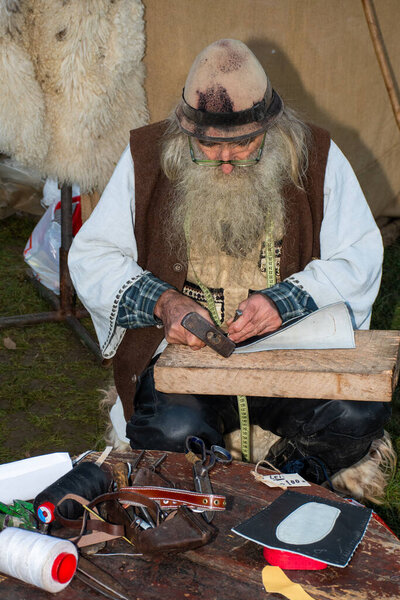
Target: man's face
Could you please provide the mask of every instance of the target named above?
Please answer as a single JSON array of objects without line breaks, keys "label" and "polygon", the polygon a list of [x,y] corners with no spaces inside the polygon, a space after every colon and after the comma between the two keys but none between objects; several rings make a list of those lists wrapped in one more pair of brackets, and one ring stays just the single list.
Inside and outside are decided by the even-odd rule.
[{"label": "man's face", "polygon": [[[244,160],[255,157],[259,151],[263,139],[264,133],[256,137],[237,142],[215,142],[200,140],[193,138],[192,145],[196,155],[201,155],[209,160],[220,160],[224,161],[239,160]],[[250,168],[252,167],[238,167],[229,163],[224,162],[218,167],[214,167],[221,170],[224,174],[229,175],[236,168]]]},{"label": "man's face", "polygon": [[[166,205],[165,223],[165,234],[171,242],[171,246],[186,256],[185,237],[182,233],[190,227],[190,238],[200,254],[206,256],[222,251],[232,256],[243,257],[258,247],[265,236],[265,226],[267,213],[274,225],[274,239],[281,239],[284,227],[284,201],[282,195],[282,187],[286,179],[288,158],[284,150],[281,137],[277,132],[269,131],[265,138],[263,133],[242,143],[210,142],[181,134],[173,135],[165,141],[163,159],[166,172],[172,166],[174,170],[171,179],[175,185],[175,193],[171,202]],[[248,166],[226,163],[221,161],[245,161]],[[217,161],[218,166],[202,165],[202,161]],[[261,154],[264,145],[267,151]]]}]

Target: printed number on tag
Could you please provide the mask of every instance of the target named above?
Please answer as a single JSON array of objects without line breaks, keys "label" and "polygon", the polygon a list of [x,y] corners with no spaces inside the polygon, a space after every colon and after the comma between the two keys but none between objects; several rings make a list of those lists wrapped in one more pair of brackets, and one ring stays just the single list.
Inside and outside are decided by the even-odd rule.
[{"label": "printed number on tag", "polygon": [[302,477],[298,474],[295,473],[291,474],[277,473],[279,474],[275,474],[267,475],[263,476],[263,480],[270,481],[273,483],[289,487],[293,487],[310,486],[310,484]]}]

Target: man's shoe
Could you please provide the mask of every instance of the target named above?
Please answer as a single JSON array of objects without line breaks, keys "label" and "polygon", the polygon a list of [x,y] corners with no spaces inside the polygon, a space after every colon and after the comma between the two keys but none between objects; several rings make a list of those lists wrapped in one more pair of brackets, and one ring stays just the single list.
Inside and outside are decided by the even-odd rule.
[{"label": "man's shoe", "polygon": [[389,435],[386,431],[382,438],[374,440],[367,455],[350,467],[341,470],[332,475],[327,471],[324,481],[324,463],[315,457],[303,457],[291,441],[281,438],[271,447],[265,459],[282,472],[297,472],[307,480],[330,488],[340,496],[353,498],[359,501],[369,501],[380,505],[384,501],[386,486],[393,476],[396,467],[397,457]]},{"label": "man's shoe", "polygon": [[300,450],[296,447],[295,443],[285,438],[280,438],[270,449],[264,460],[269,463],[283,473],[297,473],[309,482],[321,485],[326,482],[330,483],[329,472],[327,466],[317,457],[303,455]]}]

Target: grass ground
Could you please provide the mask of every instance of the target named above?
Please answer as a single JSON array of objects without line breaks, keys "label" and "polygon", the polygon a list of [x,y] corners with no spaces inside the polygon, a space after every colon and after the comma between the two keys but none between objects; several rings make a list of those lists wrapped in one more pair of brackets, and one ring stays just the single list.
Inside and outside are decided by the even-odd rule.
[{"label": "grass ground", "polygon": [[[0,419],[2,424],[0,431],[0,463],[53,451],[69,451],[72,455],[85,449],[103,447],[104,417],[99,413],[98,406],[101,392],[111,381],[113,373],[100,367],[93,356],[64,323],[47,323],[38,325],[0,330]],[[22,258],[22,252],[35,223],[34,218],[29,216],[12,216],[0,222],[0,316],[6,316],[49,311],[51,307],[39,297],[31,283],[25,279],[26,265]],[[4,338],[8,338],[17,345],[15,349],[7,349],[4,345]],[[88,318],[82,322],[90,329],[92,324]]]},{"label": "grass ground", "polygon": [[[112,372],[100,367],[93,356],[64,324],[45,324],[0,330],[0,463],[49,452],[68,451],[72,455],[90,448],[99,449],[104,447],[103,437],[105,421],[98,408],[101,392],[112,380]],[[0,316],[5,316],[48,311],[49,307],[45,301],[39,298],[33,286],[25,278],[26,266],[22,258],[23,249],[35,224],[35,217],[15,215],[0,222]],[[400,329],[400,240],[385,250],[384,272],[381,289],[373,311],[372,329]],[[399,469],[388,487],[386,502],[383,506],[373,508],[400,537],[400,474]],[[400,455],[400,391],[397,387],[393,403],[393,416],[387,427]],[[7,337],[16,344],[15,349],[8,349],[3,343]],[[91,330],[91,322],[87,319],[84,323]]]}]

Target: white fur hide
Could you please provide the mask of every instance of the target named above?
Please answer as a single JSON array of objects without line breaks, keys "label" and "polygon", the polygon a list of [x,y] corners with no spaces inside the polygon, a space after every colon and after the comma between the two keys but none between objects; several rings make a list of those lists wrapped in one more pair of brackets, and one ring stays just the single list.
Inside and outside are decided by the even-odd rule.
[{"label": "white fur hide", "polygon": [[80,184],[82,192],[103,190],[124,148],[129,143],[129,130],[148,123],[148,115],[144,87],[144,66],[142,62],[145,40],[142,2],[137,0],[0,0],[0,152],[10,155],[19,162],[61,182]]}]

